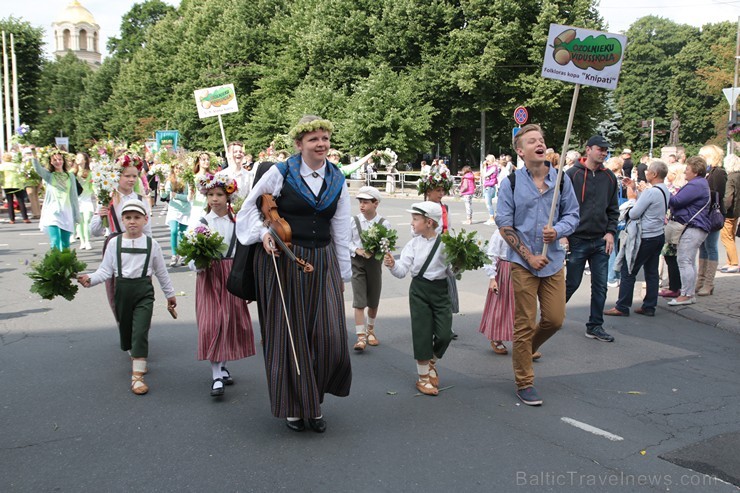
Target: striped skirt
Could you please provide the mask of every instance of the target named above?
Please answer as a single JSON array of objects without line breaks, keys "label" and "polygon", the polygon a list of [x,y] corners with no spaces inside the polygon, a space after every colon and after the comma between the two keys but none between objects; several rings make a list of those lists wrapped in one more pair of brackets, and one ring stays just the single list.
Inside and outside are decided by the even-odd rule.
[{"label": "striped skirt", "polygon": [[225,259],[214,263],[210,268],[197,274],[196,287],[196,316],[198,327],[198,360],[206,360],[216,362],[239,360],[255,354],[253,329],[246,301],[236,297],[226,290],[226,282],[234,259]]},{"label": "striped skirt", "polygon": [[314,273],[304,273],[283,254],[276,258],[300,371],[297,375],[273,259],[262,247],[256,249],[254,263],[260,324],[264,344],[263,348],[272,414],[277,417],[317,417],[322,414],[320,407],[326,393],[338,396],[348,396],[351,384],[351,373],[341,276],[333,244],[323,248],[306,248],[293,245],[294,253],[314,266]]},{"label": "striped skirt", "polygon": [[497,270],[496,279],[499,291],[496,295],[492,290],[488,290],[484,311],[479,329],[490,341],[511,341],[513,336],[514,318],[514,292],[511,277],[511,273],[510,262],[499,259],[497,262]]}]

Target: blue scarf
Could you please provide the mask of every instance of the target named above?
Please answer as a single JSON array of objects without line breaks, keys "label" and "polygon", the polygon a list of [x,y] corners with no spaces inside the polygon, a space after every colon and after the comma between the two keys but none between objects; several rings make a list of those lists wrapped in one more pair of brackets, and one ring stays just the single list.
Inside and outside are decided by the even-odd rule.
[{"label": "blue scarf", "polygon": [[326,187],[324,191],[317,200],[308,186],[302,178],[300,172],[302,161],[301,154],[295,154],[286,161],[277,163],[276,165],[287,183],[303,197],[305,201],[318,211],[321,211],[333,204],[345,186],[345,176],[339,171],[337,167],[327,160],[325,162],[325,172],[324,179]]}]

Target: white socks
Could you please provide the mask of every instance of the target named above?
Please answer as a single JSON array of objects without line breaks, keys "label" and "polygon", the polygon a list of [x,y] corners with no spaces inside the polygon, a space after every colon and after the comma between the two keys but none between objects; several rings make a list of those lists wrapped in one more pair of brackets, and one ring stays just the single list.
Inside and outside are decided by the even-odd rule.
[{"label": "white socks", "polygon": [[369,326],[373,326],[374,328],[375,322],[375,318],[372,318],[368,317],[367,320],[367,325]]},{"label": "white socks", "polygon": [[358,335],[365,335],[366,333],[366,329],[364,324],[360,324],[362,325],[356,325],[355,327],[357,336]]},{"label": "white socks", "polygon": [[147,363],[145,359],[133,359],[132,362],[132,372],[145,373],[146,369]]},{"label": "white socks", "polygon": [[427,375],[429,372],[429,365],[427,364],[421,365],[417,363],[417,371],[420,376],[423,375]]},{"label": "white socks", "polygon": [[[211,362],[212,372],[212,377],[214,381],[219,378],[223,378],[224,375],[220,368],[223,366],[224,362]],[[223,388],[224,385],[222,381],[214,382],[212,386],[213,389]]]}]

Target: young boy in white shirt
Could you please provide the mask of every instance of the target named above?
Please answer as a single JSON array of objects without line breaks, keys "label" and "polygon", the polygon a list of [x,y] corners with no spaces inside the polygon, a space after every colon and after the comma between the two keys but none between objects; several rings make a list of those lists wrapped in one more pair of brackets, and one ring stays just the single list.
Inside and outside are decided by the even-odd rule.
[{"label": "young boy in white shirt", "polygon": [[[367,345],[376,346],[380,343],[374,331],[382,286],[382,266],[380,261],[376,260],[370,252],[366,252],[363,248],[360,234],[376,224],[381,224],[387,228],[391,227],[388,221],[376,213],[381,197],[377,187],[365,186],[360,188],[356,197],[359,202],[360,213],[352,218],[350,250],[352,266],[352,275],[353,303],[357,341],[354,346],[354,350],[363,351]],[[367,320],[364,314],[367,308]]]},{"label": "young boy in white shirt", "polygon": [[415,236],[404,247],[397,263],[390,253],[386,254],[384,263],[395,277],[402,278],[409,272],[413,277],[409,291],[409,297],[414,355],[417,362],[418,380],[415,385],[422,394],[434,396],[438,395],[439,379],[435,364],[436,360],[443,356],[452,339],[452,305],[447,282],[447,270],[448,264],[441,245],[441,240],[436,230],[442,217],[442,209],[439,203],[427,201],[411,205],[412,209],[408,210],[412,215],[411,225]]},{"label": "young boy in white shirt", "polygon": [[131,391],[138,395],[146,394],[149,389],[142,378],[147,371],[146,360],[148,356],[148,333],[151,323],[154,301],[154,290],[151,280],[151,274],[156,275],[168,302],[168,309],[175,317],[176,297],[166,267],[161,248],[157,242],[143,232],[148,222],[147,209],[143,202],[137,199],[126,201],[121,210],[121,216],[125,231],[111,240],[105,253],[101,264],[95,272],[78,276],[78,282],[85,287],[93,286],[115,277],[115,308],[119,329],[121,349],[129,352],[132,359]]}]

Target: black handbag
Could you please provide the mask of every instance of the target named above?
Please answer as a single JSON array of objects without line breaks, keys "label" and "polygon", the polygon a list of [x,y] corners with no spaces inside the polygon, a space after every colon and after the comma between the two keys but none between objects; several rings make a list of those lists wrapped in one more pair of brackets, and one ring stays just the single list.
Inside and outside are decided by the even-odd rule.
[{"label": "black handbag", "polygon": [[725,218],[721,211],[721,207],[720,200],[718,192],[712,192],[711,205],[709,213],[710,231],[713,232],[720,231],[724,226]]},{"label": "black handbag", "polygon": [[227,290],[236,297],[249,301],[256,301],[256,280],[254,274],[253,264],[255,247],[260,246],[260,244],[244,245],[237,241],[236,244],[236,250],[231,270],[226,285]]}]

